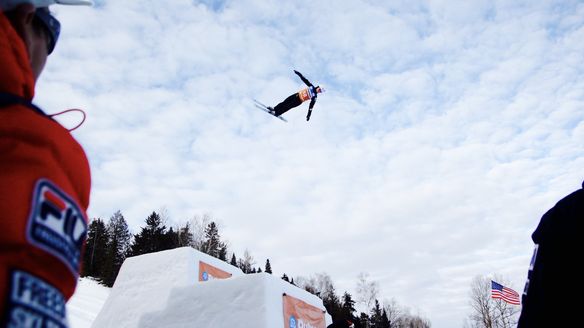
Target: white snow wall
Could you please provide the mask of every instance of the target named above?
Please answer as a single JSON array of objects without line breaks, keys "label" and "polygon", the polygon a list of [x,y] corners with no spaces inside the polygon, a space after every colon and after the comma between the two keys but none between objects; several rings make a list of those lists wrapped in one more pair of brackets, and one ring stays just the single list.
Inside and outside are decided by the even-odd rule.
[{"label": "white snow wall", "polygon": [[[217,280],[195,286],[180,288],[174,288],[171,293],[166,308],[160,311],[145,314],[140,320],[139,327],[146,328],[166,327],[171,328],[193,327],[202,328],[284,328],[283,303],[283,292],[318,308],[326,312],[321,299],[279,278],[266,273],[260,273],[236,277],[224,280]],[[325,314],[327,325],[332,321],[329,315]]]},{"label": "white snow wall", "polygon": [[139,327],[138,323],[142,314],[163,309],[167,305],[169,295],[172,289],[199,284],[199,262],[203,262],[236,276],[244,275],[241,270],[225,262],[189,247],[174,249],[127,258],[122,266],[108,298],[93,324],[93,328],[120,327]]},{"label": "white snow wall", "polygon": [[[93,324],[92,328],[121,327],[119,328],[148,327],[247,328],[284,328],[283,305],[282,297],[284,293],[325,311],[323,304],[321,299],[279,278],[266,273],[245,275],[239,269],[191,248],[187,247],[129,258],[125,261],[109,296]],[[200,260],[233,275],[229,279],[199,282],[199,264]],[[331,317],[325,313],[327,325],[331,323]]]}]

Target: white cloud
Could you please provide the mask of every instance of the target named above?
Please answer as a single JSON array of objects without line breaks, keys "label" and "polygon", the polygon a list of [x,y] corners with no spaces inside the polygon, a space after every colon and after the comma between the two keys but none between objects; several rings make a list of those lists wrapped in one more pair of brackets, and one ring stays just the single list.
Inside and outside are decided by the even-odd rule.
[{"label": "white cloud", "polygon": [[[89,215],[106,218],[120,208],[135,232],[150,212],[165,205],[172,220],[180,221],[208,211],[222,223],[222,233],[240,256],[247,247],[261,266],[269,256],[276,274],[301,275],[326,271],[338,282],[337,290],[353,292],[358,272],[367,271],[380,282],[384,299],[394,298],[431,319],[434,327],[458,327],[468,312],[469,283],[475,275],[503,274],[521,290],[531,252],[530,235],[544,212],[564,195],[578,188],[582,179],[584,127],[582,61],[582,4],[573,1],[561,6],[552,3],[465,1],[398,2],[348,0],[334,2],[223,1],[219,2],[167,1],[102,1],[96,9],[55,8],[63,25],[62,37],[39,83],[37,102],[50,112],[72,107],[83,107],[89,116],[85,125],[74,133],[86,149],[92,165],[93,190]],[[327,87],[327,92],[319,97],[310,123],[305,121],[306,104],[285,114],[290,123],[283,123],[252,107],[253,97],[272,105],[304,86],[291,69],[301,70],[308,78]]]}]

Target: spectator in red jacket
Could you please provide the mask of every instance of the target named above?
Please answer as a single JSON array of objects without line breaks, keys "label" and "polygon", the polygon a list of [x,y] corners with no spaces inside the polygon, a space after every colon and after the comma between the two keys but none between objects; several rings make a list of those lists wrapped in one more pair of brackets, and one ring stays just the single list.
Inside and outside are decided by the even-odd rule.
[{"label": "spectator in red jacket", "polygon": [[34,95],[35,83],[42,71],[48,56],[54,48],[59,36],[60,24],[51,14],[47,6],[54,3],[89,4],[84,0],[0,0],[0,327],[67,327],[65,303],[73,294],[78,277],[87,228],[86,210],[89,204],[90,174],[88,162],[84,151],[67,130],[31,103]]}]

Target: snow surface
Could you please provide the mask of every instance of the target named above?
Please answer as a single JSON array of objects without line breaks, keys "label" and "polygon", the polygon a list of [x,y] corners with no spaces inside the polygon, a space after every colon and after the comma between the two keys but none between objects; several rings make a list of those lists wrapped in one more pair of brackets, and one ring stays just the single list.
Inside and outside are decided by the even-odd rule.
[{"label": "snow surface", "polygon": [[[302,300],[325,311],[322,300],[315,296],[279,278],[267,273],[259,273],[222,280],[216,280],[194,286],[173,289],[169,296],[169,300],[165,309],[151,313],[147,313],[142,316],[138,326],[144,328],[168,327],[172,328],[189,327],[227,328],[240,327],[267,328],[284,327],[283,305],[282,301],[283,293]],[[327,325],[331,323],[331,317],[326,315]]]},{"label": "snow surface", "polygon": [[[93,319],[92,328],[114,327],[118,328],[151,327],[198,327],[202,328],[243,327],[266,328],[284,327],[283,306],[282,294],[287,294],[325,311],[322,300],[306,291],[267,273],[245,275],[236,267],[188,247],[131,257],[125,261],[114,285],[105,302],[97,301],[94,307],[100,307],[97,303],[104,304],[96,317],[92,308],[86,311],[70,311],[80,325],[75,327],[71,319],[72,328],[88,327],[86,323]],[[199,282],[199,265],[200,261],[232,274],[231,278]],[[325,314],[327,325],[332,321],[330,315]]]},{"label": "snow surface", "polygon": [[67,310],[70,328],[90,328],[110,293],[111,289],[100,284],[96,281],[90,278],[80,278],[75,292],[67,304]]}]

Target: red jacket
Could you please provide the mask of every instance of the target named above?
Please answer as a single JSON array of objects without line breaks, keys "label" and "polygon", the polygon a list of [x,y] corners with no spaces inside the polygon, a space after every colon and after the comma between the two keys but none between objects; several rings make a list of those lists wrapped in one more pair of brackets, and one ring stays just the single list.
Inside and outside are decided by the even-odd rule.
[{"label": "red jacket", "polygon": [[29,104],[34,95],[34,80],[25,45],[4,15],[0,11],[0,326],[4,327],[11,323],[21,327],[43,326],[66,327],[65,302],[74,293],[82,258],[82,251],[87,231],[86,210],[89,204],[90,178],[89,164],[82,148],[65,128]]}]

